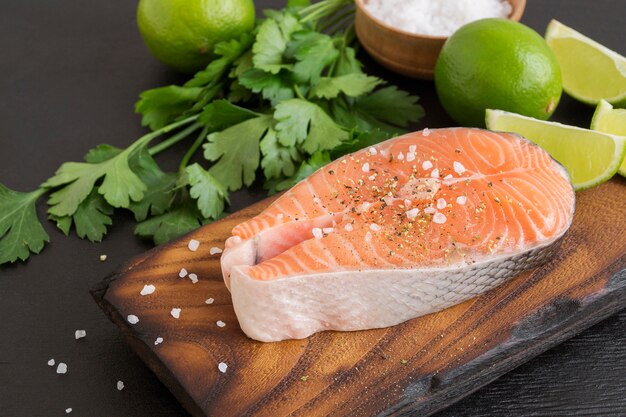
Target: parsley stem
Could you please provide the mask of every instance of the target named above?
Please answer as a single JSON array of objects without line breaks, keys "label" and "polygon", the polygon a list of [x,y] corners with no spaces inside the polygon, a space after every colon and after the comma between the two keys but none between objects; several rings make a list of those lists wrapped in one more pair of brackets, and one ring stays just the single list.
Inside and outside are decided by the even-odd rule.
[{"label": "parsley stem", "polygon": [[198,123],[193,123],[192,125],[163,141],[152,147],[149,150],[150,155],[155,155],[167,149],[187,137],[202,126]]},{"label": "parsley stem", "polygon": [[350,7],[342,13],[337,15],[333,18],[321,25],[319,29],[320,32],[323,32],[332,27],[341,23],[345,23],[344,20],[352,16],[355,12],[354,8]]},{"label": "parsley stem", "polygon": [[303,100],[307,100],[302,94],[297,84],[294,84],[294,90],[296,94],[299,98]]},{"label": "parsley stem", "polygon": [[185,168],[202,143],[206,138],[209,130],[208,126],[205,126],[197,138],[189,149],[183,157],[180,163],[179,168],[179,173],[181,173]]}]

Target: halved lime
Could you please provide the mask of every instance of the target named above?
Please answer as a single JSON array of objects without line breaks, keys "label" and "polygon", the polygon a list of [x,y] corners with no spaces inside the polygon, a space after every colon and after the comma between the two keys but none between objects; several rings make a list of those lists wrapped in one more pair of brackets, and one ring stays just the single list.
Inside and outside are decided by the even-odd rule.
[{"label": "halved lime", "polygon": [[[612,105],[606,101],[602,100],[597,107],[592,119],[591,129],[598,131],[615,135],[626,136],[626,109],[614,109]],[[618,171],[619,174],[626,177],[626,158],[620,167]]]},{"label": "halved lime", "polygon": [[562,124],[554,122],[548,122],[500,110],[487,109],[486,124],[490,130],[504,131],[517,133],[539,145],[566,168],[569,174],[573,185],[576,190],[583,190],[607,181],[616,173],[622,162],[626,153],[626,137],[619,136]]},{"label": "halved lime", "polygon": [[564,89],[570,96],[587,104],[596,105],[602,98],[619,107],[626,106],[626,58],[572,29],[553,19],[548,26],[545,37],[548,44],[556,56],[561,68]]}]

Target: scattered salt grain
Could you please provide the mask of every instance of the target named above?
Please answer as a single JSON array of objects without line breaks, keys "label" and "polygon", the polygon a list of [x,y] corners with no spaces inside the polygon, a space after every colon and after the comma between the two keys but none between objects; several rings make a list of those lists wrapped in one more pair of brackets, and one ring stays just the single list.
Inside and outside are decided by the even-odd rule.
[{"label": "scattered salt grain", "polygon": [[139,322],[139,318],[135,315],[131,315],[133,314],[127,316],[127,321],[131,324],[135,324]]},{"label": "scattered salt grain", "polygon": [[438,178],[440,175],[439,169],[437,168],[433,170],[430,175],[433,178]]},{"label": "scattered salt grain", "polygon": [[405,158],[403,153],[401,152],[400,152],[397,157],[398,160],[404,160],[404,158]]},{"label": "scattered salt grain", "polygon": [[378,224],[374,223],[370,224],[370,226],[371,230],[376,232],[381,230],[381,228]]},{"label": "scattered salt grain", "polygon": [[280,213],[275,217],[279,220],[282,220],[284,216],[282,213]]},{"label": "scattered salt grain", "polygon": [[220,372],[225,373],[227,371],[228,365],[226,363],[222,362],[221,361],[218,365],[218,368]]},{"label": "scattered salt grain", "polygon": [[78,339],[86,337],[86,331],[84,330],[76,330],[75,333],[75,339],[78,340]]},{"label": "scattered salt grain", "polygon": [[376,177],[375,175],[372,175],[367,178],[371,181],[374,181]]},{"label": "scattered salt grain", "polygon": [[313,236],[317,239],[322,239],[323,235],[322,229],[320,228],[313,228],[312,231],[311,230]]},{"label": "scattered salt grain", "polygon": [[182,268],[179,273],[179,277],[182,278],[184,278],[186,275],[187,277],[188,271],[184,268]]},{"label": "scattered salt grain", "polygon": [[422,169],[427,170],[428,170],[434,167],[431,161],[427,160],[422,163]]},{"label": "scattered salt grain", "polygon": [[[505,0],[449,0],[443,1],[421,0],[370,0],[364,3],[366,8],[370,13],[389,25],[411,33],[435,36],[449,36],[462,26],[476,20],[486,18],[505,18],[509,16],[512,10],[511,4]],[[399,9],[403,12],[398,13]]]},{"label": "scattered salt grain", "polygon": [[372,234],[368,231],[365,235],[365,240],[366,242],[370,242],[372,239]]},{"label": "scattered salt grain", "polygon": [[467,197],[465,196],[460,196],[456,198],[456,202],[461,205],[465,205],[467,201]]},{"label": "scattered salt grain", "polygon": [[53,359],[51,359],[47,362],[48,366],[54,366],[55,364],[55,360]]},{"label": "scattered salt grain", "polygon": [[99,258],[101,262],[102,262],[106,261],[107,257],[107,255],[105,254],[101,254]]},{"label": "scattered salt grain", "polygon": [[370,154],[371,155],[377,155],[378,152],[377,152],[376,148],[372,147],[371,146],[368,150],[368,151]]},{"label": "scattered salt grain", "polygon": [[412,205],[412,201],[408,199],[405,199],[404,202],[404,204],[407,208],[411,206]]},{"label": "scattered salt grain", "polygon": [[198,276],[194,273],[192,273],[188,276],[192,283],[194,284],[198,282]]},{"label": "scattered salt grain", "polygon": [[220,320],[221,321],[217,321],[216,324],[218,327],[222,328],[226,326],[226,323]]},{"label": "scattered salt grain", "polygon": [[188,244],[188,249],[194,252],[199,248],[200,243],[199,241],[195,239],[191,239]]},{"label": "scattered salt grain", "polygon": [[172,308],[171,312],[170,313],[173,318],[178,319],[180,316],[181,312],[181,308]]},{"label": "scattered salt grain", "polygon": [[321,204],[321,201],[319,197],[314,197],[313,200],[314,204],[319,205]]},{"label": "scattered salt grain", "polygon": [[154,343],[154,345],[157,345],[163,342],[164,339],[161,337],[157,337]]},{"label": "scattered salt grain", "polygon": [[425,128],[422,132],[423,136],[426,137],[430,135],[431,131],[427,128]]},{"label": "scattered salt grain", "polygon": [[453,168],[455,172],[459,174],[459,175],[464,173],[465,172],[465,168],[460,162],[454,161],[453,164]]},{"label": "scattered salt grain", "polygon": [[121,391],[124,389],[124,382],[120,380],[118,381],[117,382],[117,388],[120,392]]},{"label": "scattered salt grain", "polygon": [[411,153],[415,153],[417,148],[416,145],[410,145],[409,148],[409,152]]},{"label": "scattered salt grain", "polygon": [[349,223],[344,226],[344,229],[349,232],[353,230],[353,228],[352,224]]},{"label": "scattered salt grain", "polygon": [[72,408],[68,408],[65,410],[66,414],[68,414],[72,412]]},{"label": "scattered salt grain", "polygon": [[63,374],[67,373],[67,368],[68,370],[67,364],[61,362],[61,363],[58,364],[56,371],[57,374]]},{"label": "scattered salt grain", "polygon": [[445,208],[447,205],[447,203],[445,199],[441,198],[440,197],[437,201],[437,209],[441,210]]},{"label": "scattered salt grain", "polygon": [[447,219],[445,215],[441,213],[436,213],[433,217],[433,222],[438,224],[442,224],[445,223]]},{"label": "scattered salt grain", "polygon": [[328,228],[323,228],[322,230],[324,234],[328,234],[333,232],[334,230],[334,228],[332,227],[326,227]]},{"label": "scattered salt grain", "polygon": [[212,247],[209,252],[211,256],[212,255],[219,254],[223,252],[223,250],[221,248],[217,247]]},{"label": "scattered salt grain", "polygon": [[418,208],[414,208],[412,209],[407,211],[406,214],[407,218],[408,218],[411,220],[415,219],[419,213],[419,209]]},{"label": "scattered salt grain", "polygon": [[414,161],[415,159],[415,154],[411,152],[409,153],[407,153],[406,157],[406,161],[409,162]]},{"label": "scattered salt grain", "polygon": [[207,298],[209,299],[205,300],[205,304],[211,304],[215,301],[214,300],[213,298]]},{"label": "scattered salt grain", "polygon": [[370,166],[368,162],[367,162],[362,165],[362,171],[365,172],[369,172],[370,168]]},{"label": "scattered salt grain", "polygon": [[449,174],[445,176],[444,179],[444,180],[448,181],[454,178],[453,175]]},{"label": "scattered salt grain", "polygon": [[425,209],[424,207],[424,212],[428,214],[434,214],[436,212],[435,208],[431,207],[426,207]]},{"label": "scattered salt grain", "polygon": [[156,287],[154,285],[148,284],[149,285],[144,285],[144,286],[140,292],[140,295],[145,296],[145,295],[149,295],[155,292]]},{"label": "scattered salt grain", "polygon": [[360,207],[361,211],[366,211],[371,207],[371,203],[367,202],[363,202]]}]

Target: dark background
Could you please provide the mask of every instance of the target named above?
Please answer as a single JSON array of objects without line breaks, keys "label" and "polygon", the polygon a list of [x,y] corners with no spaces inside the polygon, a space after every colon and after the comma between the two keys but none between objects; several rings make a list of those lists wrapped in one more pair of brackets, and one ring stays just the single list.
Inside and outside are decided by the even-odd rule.
[{"label": "dark background", "polygon": [[[143,45],[135,26],[135,0],[0,0],[0,182],[15,190],[29,191],[48,178],[63,161],[80,160],[88,149],[102,142],[124,147],[144,132],[132,107],[141,90],[185,80],[153,60]],[[87,290],[127,259],[151,247],[132,236],[133,218],[122,213],[114,217],[114,225],[101,245],[62,235],[49,221],[44,224],[53,241],[28,262],[0,268],[0,417],[40,417],[65,415],[66,407],[73,407],[72,416],[106,417],[187,416],[172,396],[123,342],[117,328],[108,321],[92,300]],[[626,310],[540,356],[442,412],[439,417],[466,416],[626,416]],[[543,33],[550,18],[555,18],[624,54],[626,0],[529,0],[523,22]],[[369,70],[421,96],[427,115],[417,128],[453,125],[436,101],[433,84],[406,79],[385,71],[361,54]],[[592,110],[564,96],[554,119],[588,127]],[[261,191],[244,191],[232,199],[235,210],[263,196]],[[184,152],[184,145],[169,151],[158,162],[174,168]],[[68,374],[58,376],[46,363],[51,358],[68,363]],[[257,8],[282,6],[283,1],[256,1]],[[85,329],[88,337],[75,342],[74,330]],[[127,387],[120,393],[116,390],[116,382],[122,379]],[[99,262],[99,254],[108,254],[107,262]],[[39,205],[40,216],[45,219],[45,206]]]}]

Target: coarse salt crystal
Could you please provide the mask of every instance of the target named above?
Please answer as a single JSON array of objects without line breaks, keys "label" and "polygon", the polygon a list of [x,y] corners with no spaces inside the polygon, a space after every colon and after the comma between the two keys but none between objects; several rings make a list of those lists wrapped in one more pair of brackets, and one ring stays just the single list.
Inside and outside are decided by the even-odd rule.
[{"label": "coarse salt crystal", "polygon": [[426,137],[430,135],[431,131],[427,128],[425,128],[422,132],[423,136],[425,136]]},{"label": "coarse salt crystal", "polygon": [[190,275],[189,273],[189,278],[193,284],[197,283],[198,282],[198,278],[197,274],[193,273],[191,273]]},{"label": "coarse salt crystal", "polygon": [[225,373],[227,371],[228,365],[226,363],[222,362],[221,361],[218,365],[218,370],[223,373]]},{"label": "coarse salt crystal", "polygon": [[161,337],[157,337],[154,343],[154,345],[157,345],[163,342],[164,339]]},{"label": "coarse salt crystal", "polygon": [[453,168],[455,172],[459,174],[459,175],[464,173],[465,172],[465,168],[460,162],[454,161],[453,164]]},{"label": "coarse salt crystal", "polygon": [[361,207],[361,211],[366,211],[371,207],[371,203],[367,202],[363,202],[365,203],[362,203],[360,209]]},{"label": "coarse salt crystal", "polygon": [[376,176],[374,175],[372,175],[367,178],[371,181],[375,180]]},{"label": "coarse salt crystal", "polygon": [[437,209],[442,210],[440,209],[444,209],[447,205],[447,203],[445,199],[441,198],[440,197],[437,201]]},{"label": "coarse salt crystal", "polygon": [[465,196],[459,196],[456,198],[456,202],[461,205],[465,205],[467,201],[467,197]]},{"label": "coarse salt crystal", "polygon": [[427,170],[428,170],[434,167],[431,161],[427,160],[422,163],[422,169]]},{"label": "coarse salt crystal", "polygon": [[371,155],[377,155],[378,152],[377,151],[375,147],[370,147],[368,150],[368,151],[370,154]]},{"label": "coarse salt crystal", "polygon": [[211,256],[212,255],[219,254],[223,252],[223,250],[221,248],[217,247],[212,247],[209,252]]},{"label": "coarse salt crystal", "polygon": [[118,380],[117,383],[117,389],[120,391],[124,389],[124,382],[120,380]]},{"label": "coarse salt crystal", "polygon": [[438,224],[442,224],[446,222],[447,218],[446,217],[443,213],[436,213],[433,217],[433,222]]},{"label": "coarse salt crystal", "polygon": [[373,231],[380,231],[381,229],[381,228],[378,224],[374,223],[373,223],[371,224],[370,225],[370,229]]},{"label": "coarse salt crystal", "polygon": [[61,363],[58,364],[56,371],[57,374],[63,374],[67,373],[67,368],[68,370],[67,364],[61,362]]},{"label": "coarse salt crystal", "polygon": [[404,160],[404,158],[405,158],[403,153],[401,152],[400,152],[397,157],[398,160]]},{"label": "coarse salt crystal", "polygon": [[449,174],[445,176],[444,179],[445,180],[447,181],[450,180],[454,178],[453,175]]},{"label": "coarse salt crystal", "polygon": [[349,232],[353,230],[353,228],[352,224],[349,223],[344,226],[344,229]]},{"label": "coarse salt crystal", "polygon": [[411,206],[412,205],[412,201],[408,199],[405,199],[404,202],[404,204],[407,208]]},{"label": "coarse salt crystal", "polygon": [[334,230],[334,228],[332,227],[326,227],[328,228],[323,228],[322,231],[324,234],[328,234],[333,232]]},{"label": "coarse salt crystal", "polygon": [[430,175],[433,178],[438,178],[440,175],[439,169],[437,168],[433,170]]},{"label": "coarse salt crystal", "polygon": [[370,168],[370,166],[368,162],[367,162],[362,165],[362,171],[365,172],[369,172]]},{"label": "coarse salt crystal", "polygon": [[188,271],[184,268],[182,268],[179,273],[179,277],[184,278],[186,275],[187,277]]},{"label": "coarse salt crystal", "polygon": [[425,209],[424,207],[424,212],[428,214],[432,214],[436,212],[435,208],[431,207],[426,207]]},{"label": "coarse salt crystal", "polygon": [[135,315],[131,315],[133,314],[127,316],[127,321],[131,324],[135,324],[139,322],[139,318]]},{"label": "coarse salt crystal", "polygon": [[140,292],[141,295],[143,296],[148,295],[154,293],[156,288],[154,285],[148,284],[149,285],[144,285],[144,286]]},{"label": "coarse salt crystal", "polygon": [[100,261],[102,262],[106,261],[107,257],[107,255],[105,254],[103,254],[99,256]]},{"label": "coarse salt crystal", "polygon": [[409,148],[409,152],[411,153],[415,153],[417,148],[416,145],[410,145]]},{"label": "coarse salt crystal", "polygon": [[55,364],[55,360],[53,359],[51,359],[47,362],[48,366],[54,366]]},{"label": "coarse salt crystal", "polygon": [[282,213],[280,213],[275,217],[279,220],[282,220],[284,216]]},{"label": "coarse salt crystal", "polygon": [[372,238],[372,234],[368,231],[365,235],[365,240],[366,242],[370,242]]},{"label": "coarse salt crystal", "polygon": [[225,327],[226,325],[226,323],[220,320],[216,322],[216,325],[221,328]]},{"label": "coarse salt crystal", "polygon": [[205,300],[205,304],[211,304],[215,301],[214,300],[213,298],[207,298],[209,299]]},{"label": "coarse salt crystal", "polygon": [[68,414],[72,412],[72,408],[66,408],[65,412],[67,413],[65,414]]},{"label": "coarse salt crystal", "polygon": [[199,247],[200,243],[199,241],[195,239],[191,239],[188,244],[188,249],[195,252]]},{"label": "coarse salt crystal", "polygon": [[84,330],[76,330],[75,333],[75,339],[78,340],[78,339],[86,337],[86,331]]},{"label": "coarse salt crystal", "polygon": [[411,152],[409,153],[407,153],[406,158],[407,162],[410,162],[415,160],[415,154]]},{"label": "coarse salt crystal", "polygon": [[322,239],[323,235],[322,229],[320,228],[313,228],[311,231],[313,236],[317,239]]},{"label": "coarse salt crystal", "polygon": [[419,209],[418,208],[414,208],[412,209],[407,211],[406,214],[407,218],[408,218],[411,220],[415,219],[419,213]]},{"label": "coarse salt crystal", "polygon": [[178,319],[180,316],[181,312],[181,308],[172,308],[171,312],[170,313],[173,318]]}]

